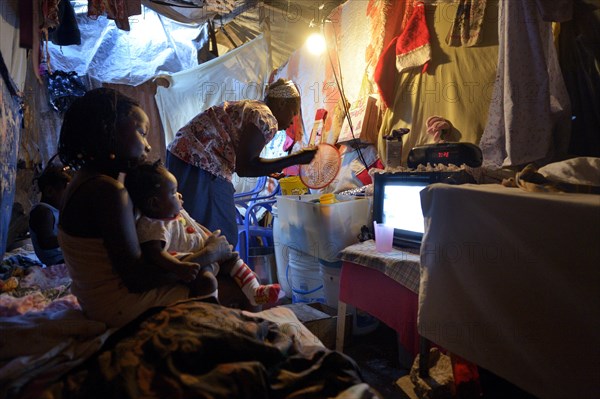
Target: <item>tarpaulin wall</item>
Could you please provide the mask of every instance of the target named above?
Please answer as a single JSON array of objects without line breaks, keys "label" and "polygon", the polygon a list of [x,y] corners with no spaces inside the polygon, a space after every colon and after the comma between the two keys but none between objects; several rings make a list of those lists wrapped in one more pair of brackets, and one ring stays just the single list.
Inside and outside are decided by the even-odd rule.
[{"label": "tarpaulin wall", "polygon": [[26,51],[18,47],[19,35],[17,13],[18,4],[16,0],[8,0],[0,2],[0,67],[1,71],[0,84],[0,253],[5,253],[9,232],[9,228],[16,189],[17,154],[18,150],[21,123],[20,106],[18,92],[23,90],[27,58]]},{"label": "tarpaulin wall", "polygon": [[18,98],[10,93],[9,88],[10,82],[6,82],[4,78],[0,78],[0,178],[0,253],[4,254],[6,248],[13,204],[16,190],[17,152],[18,148],[21,119],[19,112],[20,108]]}]

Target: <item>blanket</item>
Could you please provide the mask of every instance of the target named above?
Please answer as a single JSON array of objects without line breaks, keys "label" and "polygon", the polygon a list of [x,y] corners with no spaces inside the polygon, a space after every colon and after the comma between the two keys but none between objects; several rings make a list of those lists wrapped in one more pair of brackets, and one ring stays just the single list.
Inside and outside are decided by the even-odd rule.
[{"label": "blanket", "polygon": [[[348,390],[360,388],[361,380],[356,364],[347,356],[320,346],[301,346],[291,333],[296,326],[288,324],[280,325],[245,312],[195,300],[188,300],[154,311],[152,315],[144,315],[109,338],[104,348],[83,365],[69,374],[49,388],[55,398],[155,397],[240,398],[290,398],[295,397],[312,398],[335,397]],[[366,397],[376,397],[375,393],[363,384],[362,390]]]},{"label": "blanket", "polygon": [[0,281],[7,290],[0,295],[0,398],[15,398],[177,397],[246,398],[318,398],[327,397],[350,398],[378,398],[378,394],[362,381],[358,367],[352,359],[341,353],[327,349],[297,318],[290,309],[278,306],[256,314],[196,300],[185,300],[166,307],[152,308],[121,329],[108,329],[105,324],[87,319],[83,314],[76,299],[70,292],[70,279],[63,264],[47,268],[37,262],[27,249],[4,258],[2,264]]}]

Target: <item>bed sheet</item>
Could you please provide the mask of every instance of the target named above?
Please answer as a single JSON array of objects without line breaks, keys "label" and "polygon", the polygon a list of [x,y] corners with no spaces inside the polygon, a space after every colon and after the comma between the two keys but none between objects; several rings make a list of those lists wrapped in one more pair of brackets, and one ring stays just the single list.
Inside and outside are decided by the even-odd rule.
[{"label": "bed sheet", "polygon": [[546,398],[597,398],[600,384],[600,290],[600,248],[597,241],[600,236],[600,195],[547,192],[530,192],[497,184],[473,185],[432,184],[421,192],[421,202],[426,225],[421,251],[421,277],[419,297],[418,330],[423,337],[509,381],[537,397]]}]

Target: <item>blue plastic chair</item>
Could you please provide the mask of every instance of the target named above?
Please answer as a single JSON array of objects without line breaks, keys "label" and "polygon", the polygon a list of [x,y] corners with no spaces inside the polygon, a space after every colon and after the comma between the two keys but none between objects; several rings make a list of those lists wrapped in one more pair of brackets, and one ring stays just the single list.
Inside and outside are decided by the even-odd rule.
[{"label": "blue plastic chair", "polygon": [[256,179],[256,183],[254,187],[250,190],[245,192],[235,193],[233,198],[237,201],[248,201],[257,196],[263,191],[266,185],[267,181],[267,176],[262,176],[257,178]]},{"label": "blue plastic chair", "polygon": [[260,223],[265,212],[261,212],[262,210],[272,212],[272,208],[276,201],[275,196],[280,194],[280,187],[278,183],[276,188],[270,195],[253,197],[250,201],[240,200],[236,200],[236,204],[244,208],[246,211],[244,215],[238,215],[238,243],[236,250],[240,253],[240,257],[248,264],[249,260],[249,250],[254,242],[260,237],[261,241],[264,246],[273,246],[273,229],[272,222],[265,226],[261,225]]},{"label": "blue plastic chair", "polygon": [[[236,206],[236,219],[238,226],[243,224],[244,218],[249,205],[264,189],[266,185],[267,181],[267,176],[262,176],[257,178],[254,186],[251,190],[237,193],[237,191],[234,195],[234,202]],[[238,236],[239,234],[239,228],[238,230]]]}]

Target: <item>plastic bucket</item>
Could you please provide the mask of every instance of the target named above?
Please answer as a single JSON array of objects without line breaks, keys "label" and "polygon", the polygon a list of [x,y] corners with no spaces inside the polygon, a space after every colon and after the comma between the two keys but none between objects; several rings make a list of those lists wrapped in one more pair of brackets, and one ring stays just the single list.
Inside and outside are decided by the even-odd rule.
[{"label": "plastic bucket", "polygon": [[289,285],[286,275],[289,263],[289,250],[287,246],[280,242],[281,233],[280,229],[281,225],[278,216],[277,207],[273,207],[272,213],[273,217],[273,236],[275,256],[277,274],[277,278],[282,290],[288,298],[292,297],[291,289]]},{"label": "plastic bucket", "polygon": [[312,202],[319,199],[321,195],[303,195],[301,196],[277,196],[278,227],[273,231],[274,239],[279,243],[311,255],[315,258],[333,262],[339,261],[338,253],[348,246],[358,242],[357,236],[361,231],[361,227],[369,222],[371,199],[340,195],[336,195],[336,202],[331,204],[323,204]]},{"label": "plastic bucket", "polygon": [[359,309],[353,308],[355,307],[348,306],[349,311],[353,314],[353,327],[352,334],[358,336],[367,334],[372,332],[376,330],[379,325],[379,320],[373,316]]},{"label": "plastic bucket", "polygon": [[277,283],[277,273],[274,247],[250,247],[248,253],[248,263],[250,267],[257,275],[261,284],[268,284]]},{"label": "plastic bucket", "polygon": [[296,303],[325,302],[323,281],[320,274],[320,268],[318,260],[312,256],[296,250],[292,248],[288,248],[289,252],[289,262],[286,271],[286,278],[292,294],[292,303]]},{"label": "plastic bucket", "polygon": [[325,304],[337,310],[339,298],[340,282],[340,277],[342,262],[327,262],[323,260],[320,260],[320,271],[323,282],[324,290]]}]

